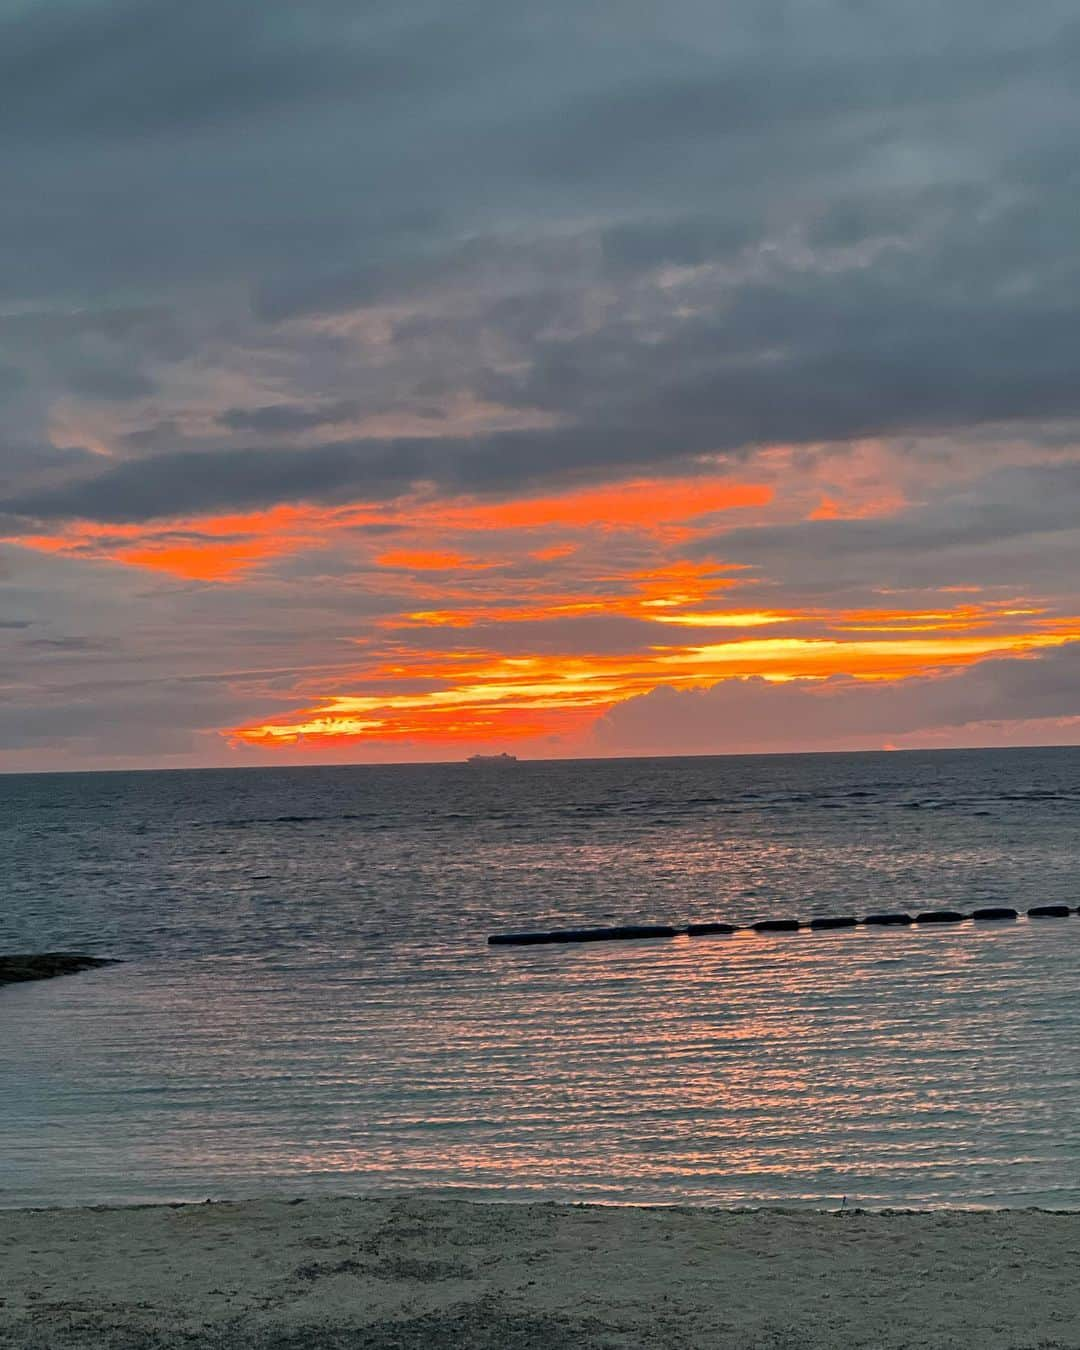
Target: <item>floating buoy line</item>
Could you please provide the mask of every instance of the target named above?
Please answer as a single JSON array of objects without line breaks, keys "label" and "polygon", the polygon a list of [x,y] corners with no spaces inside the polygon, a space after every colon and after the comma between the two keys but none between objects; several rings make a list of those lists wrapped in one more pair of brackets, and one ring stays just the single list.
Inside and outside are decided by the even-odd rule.
[{"label": "floating buoy line", "polygon": [[680,936],[693,937],[751,932],[765,934],[845,929],[861,926],[871,927],[946,924],[991,921],[1015,921],[1019,919],[1065,918],[1080,913],[1080,907],[1073,908],[1065,904],[1041,904],[1027,909],[1024,915],[1014,908],[999,905],[979,908],[967,913],[954,910],[929,910],[914,914],[903,912],[872,913],[862,917],[850,916],[817,917],[807,920],[788,918],[764,919],[745,924],[721,922],[695,922],[683,926],[661,925],[633,925],[494,934],[487,937],[488,946],[509,946],[673,938]]}]

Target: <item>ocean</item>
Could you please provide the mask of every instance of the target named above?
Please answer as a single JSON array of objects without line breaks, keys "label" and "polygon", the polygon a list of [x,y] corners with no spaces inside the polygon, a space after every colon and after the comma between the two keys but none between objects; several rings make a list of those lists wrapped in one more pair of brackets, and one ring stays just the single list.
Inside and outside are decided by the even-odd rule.
[{"label": "ocean", "polygon": [[488,948],[486,935],[499,930],[635,922],[731,921],[999,904],[1080,903],[1080,749],[281,769],[0,777],[0,951],[75,949],[123,958],[123,964],[75,977],[0,990],[0,1206],[128,1202],[336,1192],[378,1194],[417,1188],[491,1198],[742,1205],[1080,1207],[1080,917],[920,928],[735,936],[576,946]]}]

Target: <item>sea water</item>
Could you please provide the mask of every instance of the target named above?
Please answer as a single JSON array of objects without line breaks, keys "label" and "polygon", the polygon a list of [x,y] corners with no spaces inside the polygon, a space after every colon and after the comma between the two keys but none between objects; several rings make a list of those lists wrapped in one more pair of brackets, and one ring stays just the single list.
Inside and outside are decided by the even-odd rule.
[{"label": "sea water", "polygon": [[0,777],[0,951],[74,949],[124,958],[122,964],[79,976],[0,990],[0,1205],[34,1205],[429,1188],[481,1197],[738,1204],[1080,1206],[1080,917],[905,929],[866,929],[531,948],[487,948],[490,931],[631,922],[728,920],[1080,901],[1080,749],[1055,750],[718,758]]}]

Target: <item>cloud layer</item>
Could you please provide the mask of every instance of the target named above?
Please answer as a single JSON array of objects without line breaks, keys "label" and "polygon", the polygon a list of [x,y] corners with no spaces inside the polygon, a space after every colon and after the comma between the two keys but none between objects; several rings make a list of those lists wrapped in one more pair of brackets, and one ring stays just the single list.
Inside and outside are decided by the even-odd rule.
[{"label": "cloud layer", "polygon": [[1038,660],[992,660],[945,676],[914,678],[898,683],[859,682],[838,674],[820,683],[771,683],[759,678],[723,682],[707,690],[680,691],[664,686],[618,705],[596,725],[596,746],[609,754],[700,754],[888,748],[943,745],[1080,744],[1077,692],[1080,687],[1080,643],[1072,643]]},{"label": "cloud layer", "polygon": [[[678,742],[685,708],[796,707],[835,742],[965,728],[938,700],[988,699],[978,680],[1056,670],[1065,656],[1051,645],[1080,633],[1079,181],[1071,132],[1080,117],[1080,22],[1064,0],[1023,7],[742,0],[726,5],[547,5],[535,13],[479,0],[458,5],[226,0],[20,0],[0,16],[1,133],[8,187],[0,208],[0,672],[7,698],[0,738],[12,767],[313,753],[308,741],[247,733],[312,724],[330,708],[367,707],[357,734],[315,741],[316,753],[430,758],[458,725],[462,746],[501,737],[550,754],[642,745],[641,708]],[[699,684],[722,682],[734,661],[714,651],[762,629],[783,640],[841,645],[811,670],[807,646],[764,649],[750,676],[826,676],[823,685],[720,683],[709,693],[652,693],[672,662]],[[511,663],[529,660],[561,691],[522,714]],[[442,719],[397,717],[422,685]],[[874,640],[908,645],[875,656],[842,645]],[[891,691],[907,711],[890,730],[881,714]],[[1014,694],[1010,719],[1070,717],[1068,709],[1026,714]],[[848,688],[844,676],[907,682]]]}]

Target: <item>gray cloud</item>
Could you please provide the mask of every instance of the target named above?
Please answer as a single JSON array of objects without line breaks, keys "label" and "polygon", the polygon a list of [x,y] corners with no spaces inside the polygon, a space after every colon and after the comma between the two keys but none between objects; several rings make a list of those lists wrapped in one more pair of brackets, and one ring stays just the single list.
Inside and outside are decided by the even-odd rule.
[{"label": "gray cloud", "polygon": [[[13,364],[45,401],[60,392],[115,403],[158,402],[116,445],[163,458],[155,503],[149,468],[137,493],[147,515],[167,511],[184,437],[145,439],[190,381],[184,362],[264,365],[273,349],[288,394],[274,405],[217,406],[219,463],[192,467],[222,477],[221,502],[270,499],[233,436],[293,434],[331,424],[335,409],[435,413],[431,395],[471,394],[558,421],[549,434],[477,444],[473,454],[398,440],[403,484],[414,460],[446,487],[493,483],[508,491],[579,469],[614,474],[687,460],[704,451],[1080,415],[1076,185],[1067,132],[1078,114],[1079,31],[1069,5],[1046,0],[1023,14],[917,3],[899,17],[830,0],[809,6],[738,4],[720,16],[691,0],[670,10],[659,43],[641,15],[570,7],[530,19],[481,0],[447,11],[424,0],[356,9],[334,0],[296,7],[229,0],[184,5],[38,0],[5,21],[0,66],[15,160],[35,163],[16,210],[0,208],[1,293],[32,300],[42,317],[15,317]],[[296,318],[382,304],[406,308],[380,351],[354,347],[332,359],[326,335],[297,325]],[[385,446],[353,455],[356,490],[387,491]],[[331,475],[321,496],[338,492],[330,454],[309,463]],[[86,305],[83,296],[121,293],[133,302]]]},{"label": "gray cloud", "polygon": [[773,580],[806,590],[818,583],[826,592],[864,584],[870,576],[879,587],[936,586],[946,576],[952,584],[1009,584],[1018,589],[1033,584],[1072,592],[1080,550],[1080,463],[1073,461],[1051,465],[1012,467],[994,471],[971,483],[938,493],[933,500],[883,518],[803,521],[788,525],[736,528],[689,545],[690,554],[715,556],[765,569]]},{"label": "gray cloud", "polygon": [[[1074,276],[1048,266],[984,239],[985,267],[975,269],[957,239],[940,233],[926,255],[912,246],[883,245],[871,258],[813,257],[801,264],[753,251],[733,269],[718,265],[676,284],[650,276],[631,282],[600,327],[583,317],[588,295],[603,287],[604,261],[575,269],[581,286],[572,301],[541,272],[509,289],[487,275],[468,309],[439,318],[419,316],[396,324],[377,364],[353,376],[367,386],[363,396],[346,397],[348,360],[337,356],[314,360],[302,402],[218,411],[223,436],[214,461],[199,459],[191,468],[218,477],[216,505],[271,500],[274,479],[283,500],[303,477],[313,481],[300,494],[333,500],[346,480],[358,496],[406,490],[419,479],[452,491],[466,487],[510,491],[576,474],[625,476],[647,463],[679,469],[704,452],[751,453],[760,443],[811,443],[1080,418],[1080,389],[1074,377],[1080,355]],[[317,448],[303,465],[290,466],[284,446],[260,469],[228,437],[248,431],[279,437],[389,411],[445,420],[439,401],[458,391],[527,416],[541,413],[555,422],[551,429],[449,436],[377,438],[349,449]],[[151,391],[151,377],[136,366],[120,369],[85,351],[66,377],[71,390],[128,400]],[[162,459],[139,470],[141,510],[148,516],[166,514],[174,500],[173,463],[167,433],[153,442]],[[677,231],[671,249],[676,254],[692,246]],[[111,490],[111,480],[88,492],[95,501]],[[302,330],[292,340],[302,355],[306,339]],[[999,219],[994,228],[1008,236],[1011,226]],[[950,232],[964,234],[962,221],[952,220]]]},{"label": "gray cloud", "polygon": [[[1072,643],[1039,658],[990,660],[956,673],[906,680],[896,684],[859,683],[841,675],[822,682],[777,684],[758,679],[724,681],[706,690],[677,690],[664,686],[617,706],[599,722],[594,737],[605,753],[646,754],[749,753],[782,749],[877,748],[885,741],[923,737],[932,742],[936,733],[949,732],[954,744],[964,730],[977,727],[985,739],[987,729],[1005,723],[1076,722],[1072,727],[1058,725],[1055,740],[1080,741],[1080,643]],[[1040,727],[1035,738],[1043,741],[1046,732]],[[1012,736],[1023,738],[1023,725]]]},{"label": "gray cloud", "polygon": [[0,500],[0,514],[39,519],[77,518],[121,522],[148,520],[235,507],[261,507],[284,501],[343,502],[354,498],[391,499],[422,483],[434,483],[451,492],[491,492],[533,485],[596,480],[605,467],[649,464],[656,449],[653,440],[641,434],[610,427],[585,450],[575,434],[550,435],[536,432],[507,433],[467,440],[451,438],[406,438],[335,443],[304,450],[240,448],[211,453],[203,451],[179,452],[123,462],[101,474],[35,493]]},{"label": "gray cloud", "polygon": [[219,415],[219,422],[232,429],[274,434],[304,431],[319,427],[335,425],[355,418],[363,411],[357,400],[342,400],[323,407],[312,408],[300,405],[276,404],[252,408],[230,408]]},{"label": "gray cloud", "polygon": [[[247,125],[260,115],[278,115],[296,105],[346,99],[362,103],[381,97],[400,98],[429,74],[452,79],[455,39],[462,30],[441,22],[420,4],[400,19],[390,4],[367,4],[361,26],[352,7],[335,0],[314,0],[301,16],[287,6],[266,6],[254,0],[193,0],[179,12],[166,4],[121,0],[83,5],[61,1],[20,7],[6,22],[0,76],[8,93],[5,105],[10,122],[38,141],[146,138]],[[433,71],[425,57],[430,44],[440,41],[448,47],[440,71]]]},{"label": "gray cloud", "polygon": [[[1080,176],[1074,142],[1080,111],[1080,26],[1071,0],[1008,5],[761,0],[611,6],[315,0],[302,6],[275,0],[21,0],[0,15],[0,133],[7,189],[0,200],[0,530],[5,536],[66,520],[129,523],[292,501],[386,500],[412,490],[497,496],[635,476],[716,472],[716,460],[751,474],[770,443],[794,446],[790,477],[809,480],[855,436],[884,440],[914,499],[925,468],[927,502],[886,518],[730,530],[701,543],[703,553],[751,565],[756,595],[866,596],[876,588],[960,583],[1039,587],[1066,609],[1076,592],[1080,446]],[[213,589],[5,548],[5,602],[42,627],[14,662],[26,726],[47,734],[50,712],[32,713],[51,663],[84,664],[112,691],[134,664],[212,678],[228,630],[231,665],[269,670],[293,641],[329,659],[391,601],[363,590],[345,560],[326,555],[278,560],[272,584]],[[240,707],[273,711],[278,693],[258,681],[212,705],[177,697],[175,720],[183,744]],[[576,626],[491,624],[487,638],[522,651],[588,641]],[[64,678],[50,696],[118,735],[124,694],[82,692]],[[132,704],[124,744],[168,716],[169,691]],[[627,623],[597,628],[594,645],[610,652],[635,639]],[[920,437],[950,459],[941,475]]]}]

